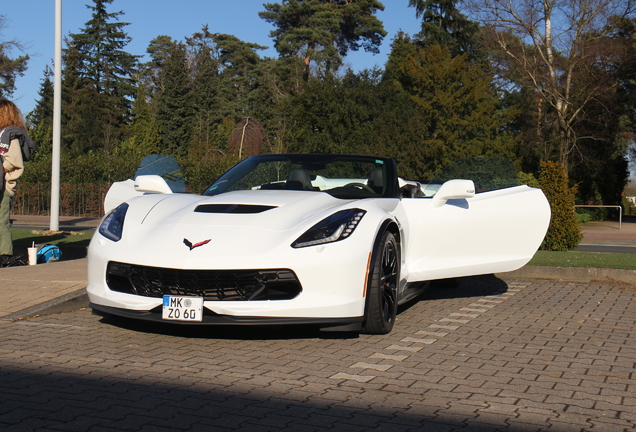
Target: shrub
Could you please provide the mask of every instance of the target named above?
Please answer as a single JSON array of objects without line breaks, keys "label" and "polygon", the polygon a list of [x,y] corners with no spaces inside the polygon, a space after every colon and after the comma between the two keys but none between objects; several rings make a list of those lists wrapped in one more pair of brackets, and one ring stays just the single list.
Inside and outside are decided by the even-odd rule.
[{"label": "shrub", "polygon": [[588,223],[592,220],[589,214],[590,213],[578,213],[577,211],[576,216],[577,221],[580,225],[580,223]]},{"label": "shrub", "polygon": [[549,228],[540,249],[554,251],[566,251],[576,248],[582,237],[581,231],[576,219],[574,208],[575,203],[576,187],[569,187],[567,174],[563,165],[555,162],[546,161],[541,163],[539,174],[539,183],[550,204],[552,214]]},{"label": "shrub", "polygon": [[631,215],[636,214],[636,206],[633,206],[631,202],[624,196],[623,195],[621,202],[622,207],[623,205],[623,214],[627,215]]},{"label": "shrub", "polygon": [[541,187],[538,180],[536,179],[532,173],[527,173],[519,171],[518,174],[519,184],[523,185],[524,184],[534,188],[541,188]]},{"label": "shrub", "polygon": [[186,185],[187,191],[193,193],[201,193],[219,177],[234,165],[240,160],[230,157],[222,157],[210,160],[198,160],[191,158],[182,158],[178,160],[184,174],[184,178]]}]

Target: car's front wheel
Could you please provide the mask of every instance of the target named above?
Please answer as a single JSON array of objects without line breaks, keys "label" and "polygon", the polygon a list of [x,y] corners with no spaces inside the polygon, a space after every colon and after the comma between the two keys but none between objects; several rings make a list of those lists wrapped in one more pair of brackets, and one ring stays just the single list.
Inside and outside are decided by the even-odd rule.
[{"label": "car's front wheel", "polygon": [[373,264],[370,270],[364,324],[362,332],[370,334],[388,334],[392,329],[397,315],[397,291],[400,269],[400,253],[399,246],[393,234],[387,231],[382,236],[373,253]]}]

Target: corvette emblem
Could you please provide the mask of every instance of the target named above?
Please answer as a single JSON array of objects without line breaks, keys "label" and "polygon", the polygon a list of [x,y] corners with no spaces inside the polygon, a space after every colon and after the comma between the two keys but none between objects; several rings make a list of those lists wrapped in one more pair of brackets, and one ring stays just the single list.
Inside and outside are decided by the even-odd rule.
[{"label": "corvette emblem", "polygon": [[192,250],[197,247],[204,245],[210,242],[211,240],[212,239],[208,239],[194,244],[192,244],[188,239],[184,238],[183,243],[191,250]]}]

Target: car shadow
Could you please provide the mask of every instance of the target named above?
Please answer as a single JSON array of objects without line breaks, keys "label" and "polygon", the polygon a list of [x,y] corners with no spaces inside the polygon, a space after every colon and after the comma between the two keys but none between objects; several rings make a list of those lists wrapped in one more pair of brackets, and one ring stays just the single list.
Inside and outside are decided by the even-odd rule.
[{"label": "car shadow", "polygon": [[507,283],[494,275],[483,275],[432,281],[429,288],[422,294],[426,300],[474,297],[494,295],[498,295],[507,292],[508,288]]},{"label": "car shadow", "polygon": [[398,308],[398,315],[406,311],[412,307],[423,301],[432,301],[446,299],[478,297],[503,294],[508,291],[508,286],[506,282],[498,278],[494,274],[489,275],[482,275],[430,281],[426,283],[422,293],[413,299]]}]

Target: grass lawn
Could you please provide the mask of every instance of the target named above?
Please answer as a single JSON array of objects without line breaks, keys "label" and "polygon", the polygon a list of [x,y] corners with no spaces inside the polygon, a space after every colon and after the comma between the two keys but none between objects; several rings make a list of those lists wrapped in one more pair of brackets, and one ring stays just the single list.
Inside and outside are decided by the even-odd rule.
[{"label": "grass lawn", "polygon": [[53,244],[60,246],[72,246],[87,247],[93,234],[93,232],[86,231],[79,235],[73,235],[66,232],[59,234],[33,234],[34,230],[26,229],[12,229],[13,242],[15,246],[31,246],[34,242],[36,245]]},{"label": "grass lawn", "polygon": [[538,251],[528,265],[539,266],[572,267],[604,268],[636,270],[636,254],[630,254],[595,253],[585,252],[566,252]]}]

